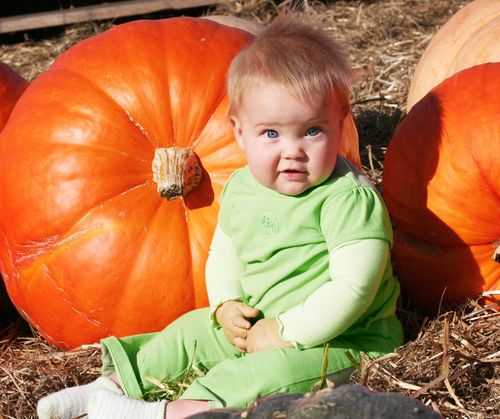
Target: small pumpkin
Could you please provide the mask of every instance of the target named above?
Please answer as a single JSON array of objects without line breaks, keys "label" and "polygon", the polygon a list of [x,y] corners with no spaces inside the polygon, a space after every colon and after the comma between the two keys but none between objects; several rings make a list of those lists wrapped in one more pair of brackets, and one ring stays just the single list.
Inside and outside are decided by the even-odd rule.
[{"label": "small pumpkin", "polygon": [[16,107],[0,139],[0,266],[8,291],[17,308],[48,341],[62,348],[69,348],[96,341],[111,334],[119,336],[158,330],[188,310],[207,305],[204,277],[204,266],[217,216],[220,191],[231,172],[246,162],[234,140],[227,116],[228,102],[225,93],[225,77],[231,58],[253,38],[249,33],[203,19],[173,18],[155,21],[137,21],[121,25],[79,43],[60,56],[51,67],[30,85]]},{"label": "small pumpkin", "polygon": [[383,193],[395,227],[394,260],[405,294],[426,311],[436,311],[441,303],[462,303],[468,298],[476,298],[484,292],[493,294],[500,289],[500,162],[500,101],[498,97],[500,86],[500,63],[479,65],[459,72],[436,87],[414,106],[398,127],[389,145],[384,164]]},{"label": "small pumpkin", "polygon": [[433,88],[447,78],[459,71],[483,63],[500,61],[500,2],[496,0],[475,0],[468,4],[452,16],[433,38],[427,47],[416,68],[411,83],[407,100],[407,109],[410,110],[412,106]]}]

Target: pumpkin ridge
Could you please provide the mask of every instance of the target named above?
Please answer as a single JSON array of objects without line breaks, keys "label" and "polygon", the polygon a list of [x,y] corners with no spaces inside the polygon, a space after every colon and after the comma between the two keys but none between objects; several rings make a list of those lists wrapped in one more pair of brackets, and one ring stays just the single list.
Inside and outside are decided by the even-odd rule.
[{"label": "pumpkin ridge", "polygon": [[[169,115],[171,119],[170,130],[170,144],[166,145],[158,144],[157,147],[162,146],[175,146],[176,142],[175,129],[173,121],[172,110],[173,109],[172,102],[171,92],[169,87],[170,85],[170,77],[168,69],[168,63],[167,54],[166,52],[163,61],[162,59],[162,64],[164,79],[166,96],[165,98],[165,102],[168,103]],[[157,29],[162,40],[166,38],[165,29],[163,26],[158,26]]]},{"label": "pumpkin ridge", "polygon": [[[223,103],[226,98],[227,94],[226,82],[224,83],[224,87],[221,91],[217,100],[213,102],[215,106],[210,111],[207,115],[209,116],[203,125],[203,129],[200,130],[200,133],[196,139],[192,142],[191,148],[194,150],[197,145],[201,140],[203,132],[210,121],[219,108]],[[212,34],[214,36],[223,29],[222,25],[215,22],[215,29]],[[227,69],[229,71],[229,65]],[[209,43],[210,47],[212,45]],[[231,142],[226,143],[230,144]]]},{"label": "pumpkin ridge", "polygon": [[11,255],[13,263],[17,266],[26,266],[40,258],[50,258],[50,252],[57,251],[57,247],[85,235],[88,229],[76,231],[71,234],[70,231],[74,229],[89,213],[94,208],[99,207],[111,200],[141,186],[147,186],[148,182],[146,180],[144,183],[135,186],[117,194],[109,197],[101,201],[97,201],[88,209],[84,210],[84,214],[77,219],[72,225],[68,226],[67,230],[58,234],[50,236],[43,240],[32,240],[22,243],[14,243],[9,242],[13,251]]},{"label": "pumpkin ridge", "polygon": [[[157,205],[155,210],[152,212],[150,218],[149,216],[149,221],[145,227],[147,227],[145,230],[144,234],[142,236],[141,243],[142,244],[138,245],[138,249],[141,249],[147,236],[147,232],[151,231],[150,230],[149,226],[150,227],[154,219],[156,218],[159,211],[161,207],[165,202],[166,201],[162,199],[158,199],[158,205]],[[140,252],[137,252],[135,258],[137,259]],[[134,266],[135,264],[135,260],[133,264]]]},{"label": "pumpkin ridge", "polygon": [[[104,327],[103,323],[91,316],[85,311],[79,309],[77,303],[68,293],[65,288],[60,286],[54,278],[50,268],[47,264],[43,263],[38,269],[44,269],[47,274],[44,276],[44,280],[49,280],[57,291],[59,296],[73,312],[77,313],[77,317],[83,318],[89,322],[103,333],[107,334],[110,332],[109,328]],[[36,329],[40,331],[45,338],[54,344],[64,347],[68,347],[68,342],[62,339],[57,339],[45,332],[43,327],[40,327],[41,322],[34,321],[33,317],[28,315],[25,310],[22,310],[23,315]],[[67,333],[63,333],[64,336]]]},{"label": "pumpkin ridge", "polygon": [[[136,271],[136,267],[138,263],[139,258],[142,257],[144,244],[148,235],[151,230],[150,226],[156,218],[161,207],[166,201],[162,199],[158,199],[156,208],[151,214],[148,222],[145,226],[144,232],[145,233],[141,234],[140,243],[137,244],[137,250],[133,261],[125,282],[130,283],[133,279],[132,277]],[[126,298],[127,291],[127,287],[123,287],[119,289],[120,293],[117,297],[117,306]],[[111,323],[110,330],[114,328],[117,320],[116,316]]]},{"label": "pumpkin ridge", "polygon": [[125,108],[121,107],[121,108],[126,115],[130,122],[140,131],[144,138],[148,139],[147,140],[150,144],[153,149],[157,147],[150,135],[144,127],[137,121],[134,118]]},{"label": "pumpkin ridge", "polygon": [[[104,45],[108,46],[120,41],[121,49],[126,55],[121,54],[119,58],[134,60],[134,52],[128,43],[129,39],[127,35],[136,30],[140,32],[145,27],[152,34],[157,36],[158,41],[154,40],[161,48],[161,60],[162,74],[160,78],[162,92],[164,96],[165,103],[168,103],[168,113],[171,120],[172,118],[172,106],[169,98],[170,94],[169,88],[170,80],[166,63],[166,59],[171,41],[165,42],[164,29],[167,20],[173,20],[177,18],[174,18],[152,21],[144,19],[130,22],[115,26],[102,33],[81,41],[78,45],[83,46],[93,42],[93,40],[99,38],[99,40],[93,47]],[[63,69],[69,71],[90,83],[97,90],[102,93],[113,101],[127,117],[130,121],[150,143],[153,149],[159,147],[162,142],[162,135],[151,135],[149,131],[144,128],[126,108],[116,100],[109,93],[99,86],[100,79],[89,79],[86,73],[79,73],[85,69],[73,68],[70,58],[65,57],[74,49],[74,46],[60,56],[67,59],[64,61],[58,60],[53,64],[57,65],[56,69]],[[141,103],[151,103],[145,99],[137,88],[129,91],[134,94],[134,98]],[[151,130],[163,122],[154,120],[151,129]],[[152,59],[158,59],[154,55],[146,57],[152,64]],[[173,135],[172,130],[168,138],[172,139]],[[140,38],[145,38],[142,34]]]},{"label": "pumpkin ridge", "polygon": [[[211,55],[205,53],[207,60],[206,62],[198,61],[196,65],[207,64],[209,59],[219,58],[218,49],[213,49],[210,41],[225,39],[217,33],[237,29],[210,21],[201,22],[196,18],[182,18],[174,18],[179,28],[194,30],[198,28],[203,31],[204,44],[210,47]],[[189,147],[193,149],[198,142],[201,134],[207,125],[215,111],[221,104],[226,94],[226,85],[224,76],[224,81],[220,83],[223,89],[219,89],[218,97],[209,101],[210,95],[208,90],[204,88],[204,94],[203,99],[199,99],[203,104],[197,106],[204,111],[197,114],[197,121],[198,133],[193,131],[194,135],[190,135],[189,140],[191,141]],[[197,79],[198,77],[189,74],[199,75],[201,69],[191,66],[186,68],[183,75],[185,79]],[[180,144],[178,140],[181,135],[175,130],[179,128],[174,122],[171,126],[173,131],[172,136],[173,145],[181,147],[187,147],[183,144]],[[206,84],[211,84],[219,81],[219,77],[215,77],[221,68],[210,69],[209,75],[206,79]],[[169,74],[168,69],[172,60],[176,60],[176,55],[165,53],[164,58],[165,74]],[[162,32],[162,39],[170,39],[173,31],[172,27],[163,26],[159,28]],[[174,83],[169,83],[170,89],[167,89],[170,109],[176,109],[172,102],[172,93],[171,88]],[[224,74],[226,74],[230,63],[231,57],[227,58],[224,56],[228,53],[222,53],[222,59],[228,59],[225,66]],[[182,44],[189,45],[193,38],[189,37],[186,41],[182,40]],[[241,30],[238,32],[244,32],[248,37],[253,35]],[[243,47],[241,44],[239,48],[231,47],[236,51]],[[210,30],[206,29],[210,26]]]},{"label": "pumpkin ridge", "polygon": [[[114,199],[141,187],[148,187],[149,182],[147,180],[140,184],[134,186],[126,190],[108,197],[102,200],[93,202],[91,206],[83,211],[82,215],[72,224],[68,227],[66,231],[61,234],[62,239],[54,242],[50,249],[52,249],[58,245],[68,240],[75,235],[81,234],[85,233],[82,230],[78,231],[73,234],[69,235],[69,232],[73,229],[88,216],[92,211],[102,206],[108,202]],[[37,257],[42,256],[40,252],[37,256]]]},{"label": "pumpkin ridge", "polygon": [[[63,142],[59,142],[56,144],[63,146],[68,146],[72,148],[79,148],[99,151],[108,153],[118,155],[137,162],[143,163],[147,165],[150,163],[146,160],[134,155],[125,152],[121,149],[116,149],[109,147],[103,146],[96,143],[88,144],[77,143]],[[149,173],[146,169],[144,173]],[[115,176],[120,176],[119,174]]]},{"label": "pumpkin ridge", "polygon": [[[191,147],[190,147],[194,152],[196,147],[199,143],[201,141],[202,135],[208,124],[218,109],[223,103],[226,96],[226,93],[225,88],[223,94],[221,94],[217,101],[216,107],[215,105],[213,109],[211,109],[210,113],[207,113],[208,117],[204,122],[203,127],[200,131],[200,132],[197,138],[193,140]],[[200,159],[201,160],[201,156],[198,156]],[[228,142],[229,145],[232,142]]]},{"label": "pumpkin ridge", "polygon": [[[172,113],[172,102],[170,90],[170,78],[168,70],[167,59],[163,59],[162,62],[163,78],[162,78],[164,90],[166,92],[165,103],[169,103],[168,104],[169,113],[168,114],[171,121],[170,126],[169,139],[170,137],[170,144],[163,145],[159,143],[154,147],[156,148],[162,146],[171,146],[175,145],[174,128]],[[163,40],[165,36],[164,31],[165,33],[164,27],[159,25],[156,28],[158,35]]]},{"label": "pumpkin ridge", "polygon": [[[148,218],[148,223],[145,225],[147,233],[142,234],[137,245],[137,249],[128,274],[124,279],[124,283],[130,283],[141,269],[137,267],[141,258],[145,253],[143,249],[149,233],[155,229],[149,228],[156,220],[161,218],[160,210],[166,205],[172,205],[172,201],[168,201],[159,197],[157,201],[158,205]],[[187,238],[188,244],[184,246],[190,250],[187,253],[191,261],[186,264],[188,268],[186,274],[182,279],[191,284],[194,284],[193,269],[191,265],[192,255],[190,244],[188,220],[186,215],[187,209],[182,198],[182,218],[184,222],[183,227],[182,237]],[[130,298],[129,287],[124,286],[120,289],[120,293],[116,300],[117,302],[117,307],[127,307],[126,301]],[[191,286],[184,289],[182,297],[187,301],[195,302],[195,293]],[[120,321],[119,311],[111,322],[110,329],[117,329],[117,325]],[[173,202],[179,202],[179,199]],[[175,236],[173,239],[176,240]]]},{"label": "pumpkin ridge", "polygon": [[107,328],[102,327],[102,323],[93,317],[88,313],[77,308],[77,302],[73,300],[68,292],[64,288],[60,286],[54,278],[53,274],[49,273],[52,271],[48,265],[44,264],[44,267],[47,273],[46,278],[55,285],[56,289],[61,292],[63,300],[68,304],[70,308],[80,316],[82,316],[89,321],[94,325],[105,330]]},{"label": "pumpkin ridge", "polygon": [[74,77],[78,78],[86,83],[102,96],[109,100],[110,103],[112,103],[113,107],[126,116],[126,118],[140,133],[142,138],[143,136],[154,150],[157,146],[153,140],[148,133],[133,117],[123,106],[116,101],[114,97],[110,95],[107,91],[100,87],[94,80],[89,78],[84,74],[78,72],[71,68],[68,68],[63,66],[59,66],[51,71],[56,71],[69,74]]},{"label": "pumpkin ridge", "polygon": [[64,232],[63,234],[50,236],[43,240],[35,241],[37,240],[31,240],[25,243],[20,243],[10,244],[12,248],[13,252],[11,256],[13,263],[17,266],[27,265],[40,257],[43,257],[55,247],[62,241],[61,237],[64,237]]},{"label": "pumpkin ridge", "polygon": [[[84,229],[78,230],[72,233],[68,232],[74,228],[78,222],[69,229],[67,233],[60,236],[61,239],[47,240],[48,244],[46,248],[37,252],[37,253],[30,255],[26,255],[14,258],[14,263],[20,267],[25,267],[28,269],[39,269],[42,265],[48,268],[46,261],[50,262],[50,260],[53,256],[57,256],[60,247],[93,233],[101,228],[96,226],[88,227]],[[31,247],[31,249],[37,250],[37,245]],[[14,250],[17,251],[18,246],[14,246]],[[81,221],[85,216],[78,220]]]},{"label": "pumpkin ridge", "polygon": [[194,300],[197,307],[200,303],[197,290],[197,285],[195,282],[195,272],[193,268],[193,264],[195,260],[194,254],[196,247],[201,247],[202,242],[200,240],[196,240],[193,236],[193,231],[195,228],[194,226],[190,226],[189,221],[188,211],[189,211],[188,207],[184,203],[184,216],[186,224],[186,235],[188,243],[190,261],[189,265],[189,270],[187,276],[193,285],[192,292],[193,301]]},{"label": "pumpkin ridge", "polygon": [[[162,60],[162,66],[163,70],[162,75],[162,87],[167,96],[165,99],[165,103],[168,103],[169,116],[172,120],[172,104],[170,96],[170,91],[169,86],[170,82],[166,59]],[[160,138],[157,139],[156,144],[154,140],[139,122],[137,122],[133,116],[124,108],[122,108],[127,115],[130,120],[144,135],[148,140],[152,146],[153,150],[161,146]],[[154,29],[158,36],[158,39],[164,39],[163,34],[163,25],[155,25]],[[175,144],[173,129],[173,123],[170,123],[171,130],[170,135],[171,143]],[[162,44],[166,51],[165,45]],[[163,56],[166,58],[167,53]],[[135,22],[131,22],[132,24]]]},{"label": "pumpkin ridge", "polygon": [[[212,127],[212,119],[214,124],[220,123],[220,115],[223,114],[227,115],[227,97],[223,95],[214,112],[208,120],[192,147],[194,151],[200,159],[204,168],[208,171],[212,173],[212,169],[218,171],[216,166],[221,166],[226,170],[228,163],[224,157],[220,158],[220,154],[226,154],[228,148],[233,147],[240,150],[234,139],[232,130],[228,121],[228,129],[223,132],[216,129],[216,135],[211,131]],[[239,167],[243,164],[237,164],[235,168]],[[240,152],[242,160],[243,155]],[[235,169],[229,170],[231,172]]]},{"label": "pumpkin ridge", "polygon": [[92,202],[89,207],[82,210],[81,214],[75,222],[68,226],[68,228],[59,236],[63,237],[62,241],[66,240],[66,235],[73,229],[83,220],[95,209],[101,207],[110,201],[142,187],[148,188],[150,183],[147,179],[144,182],[133,186],[116,194],[114,194],[105,197],[101,200],[97,200]]},{"label": "pumpkin ridge", "polygon": [[[119,193],[97,202],[99,206],[104,204],[113,199],[124,195],[141,187],[147,187],[151,184],[150,180],[145,180],[144,182],[133,186]],[[95,203],[94,206],[98,206]]]},{"label": "pumpkin ridge", "polygon": [[[220,139],[221,142],[216,144],[219,147],[212,146],[207,149],[209,150],[204,150],[203,157],[201,157],[193,147],[193,150],[200,159],[204,168],[208,169],[209,168],[214,169],[218,166],[225,167],[227,163],[225,161],[221,162],[217,161],[210,161],[213,156],[217,153],[221,153],[221,150],[234,144],[234,138],[231,136],[225,136],[226,140],[223,138]],[[200,136],[197,141],[197,145],[199,145],[201,140],[204,137]],[[229,171],[232,172],[233,170]]]}]

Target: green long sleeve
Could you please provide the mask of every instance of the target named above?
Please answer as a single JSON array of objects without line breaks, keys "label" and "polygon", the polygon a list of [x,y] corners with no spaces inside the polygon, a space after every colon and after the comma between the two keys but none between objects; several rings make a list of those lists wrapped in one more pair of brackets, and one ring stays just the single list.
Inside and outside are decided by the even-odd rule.
[{"label": "green long sleeve", "polygon": [[205,269],[207,292],[208,294],[211,317],[220,304],[229,300],[237,300],[242,298],[243,294],[240,281],[242,266],[241,262],[237,255],[230,237],[225,234],[219,226],[217,226],[214,233],[207,260]]},{"label": "green long sleeve", "polygon": [[387,241],[376,239],[364,239],[343,245],[331,252],[330,257],[329,270],[331,279],[308,296],[303,302],[280,314],[277,318],[282,327],[282,338],[296,343],[301,347],[311,347],[328,341],[341,334],[354,324],[369,307],[375,298],[389,260],[390,254],[389,245]]}]

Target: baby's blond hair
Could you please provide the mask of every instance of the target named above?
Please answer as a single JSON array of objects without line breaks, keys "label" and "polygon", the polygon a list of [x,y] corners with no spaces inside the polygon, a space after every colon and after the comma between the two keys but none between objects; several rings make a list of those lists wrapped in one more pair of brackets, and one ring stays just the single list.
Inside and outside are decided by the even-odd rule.
[{"label": "baby's blond hair", "polygon": [[276,19],[233,59],[229,69],[227,86],[230,103],[230,114],[235,114],[240,106],[244,90],[257,81],[267,81],[279,83],[288,88],[299,98],[311,104],[321,100],[326,101],[332,99],[332,95],[336,92],[338,100],[343,101],[342,105],[349,109],[349,105],[351,85],[351,69],[346,54],[341,46],[322,30],[316,29],[289,16],[281,16]]}]

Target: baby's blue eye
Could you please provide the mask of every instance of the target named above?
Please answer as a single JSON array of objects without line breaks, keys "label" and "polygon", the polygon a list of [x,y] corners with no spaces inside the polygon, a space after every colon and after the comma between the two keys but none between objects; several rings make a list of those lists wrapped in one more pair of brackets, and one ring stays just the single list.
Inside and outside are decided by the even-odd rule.
[{"label": "baby's blue eye", "polygon": [[279,134],[276,130],[272,129],[269,129],[265,131],[264,135],[269,139],[274,139],[278,138]]},{"label": "baby's blue eye", "polygon": [[319,135],[322,131],[320,128],[316,127],[310,127],[312,128],[308,128],[306,132],[306,136],[315,136]]}]

